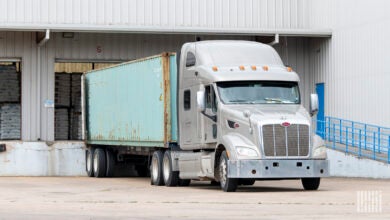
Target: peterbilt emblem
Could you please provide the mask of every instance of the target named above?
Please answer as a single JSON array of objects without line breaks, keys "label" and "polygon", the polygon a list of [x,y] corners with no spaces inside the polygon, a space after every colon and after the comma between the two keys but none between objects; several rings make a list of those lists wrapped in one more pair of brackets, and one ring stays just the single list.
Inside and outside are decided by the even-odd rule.
[{"label": "peterbilt emblem", "polygon": [[291,124],[288,122],[283,122],[281,125],[284,127],[289,127]]}]

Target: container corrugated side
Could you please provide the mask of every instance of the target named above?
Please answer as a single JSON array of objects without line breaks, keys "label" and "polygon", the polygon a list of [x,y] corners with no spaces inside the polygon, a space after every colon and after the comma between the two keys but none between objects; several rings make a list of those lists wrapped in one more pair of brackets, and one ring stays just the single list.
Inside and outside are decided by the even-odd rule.
[{"label": "container corrugated side", "polygon": [[176,54],[165,53],[160,55],[146,58],[125,63],[115,66],[99,70],[92,71],[85,73],[85,91],[87,142],[89,144],[121,145],[130,146],[159,147],[165,147],[169,143],[177,141],[177,123],[176,100],[177,77],[176,68]]}]

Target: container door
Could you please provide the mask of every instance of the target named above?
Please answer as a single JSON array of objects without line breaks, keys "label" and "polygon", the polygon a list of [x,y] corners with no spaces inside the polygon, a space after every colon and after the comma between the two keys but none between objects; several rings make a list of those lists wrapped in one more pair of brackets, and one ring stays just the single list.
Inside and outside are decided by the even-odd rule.
[{"label": "container door", "polygon": [[317,117],[317,127],[316,134],[322,137],[323,138],[325,138],[325,119],[324,108],[325,102],[324,104],[325,98],[324,83],[320,83],[316,84],[316,92],[318,95],[319,103],[319,107]]}]

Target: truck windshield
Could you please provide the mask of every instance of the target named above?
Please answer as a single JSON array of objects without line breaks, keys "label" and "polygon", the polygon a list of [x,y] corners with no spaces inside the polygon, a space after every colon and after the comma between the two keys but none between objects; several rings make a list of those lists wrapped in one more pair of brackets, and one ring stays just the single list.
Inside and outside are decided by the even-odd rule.
[{"label": "truck windshield", "polygon": [[217,83],[218,90],[220,97],[221,101],[226,104],[300,104],[300,97],[299,90],[297,82],[266,81],[243,81],[238,82],[221,82]]}]

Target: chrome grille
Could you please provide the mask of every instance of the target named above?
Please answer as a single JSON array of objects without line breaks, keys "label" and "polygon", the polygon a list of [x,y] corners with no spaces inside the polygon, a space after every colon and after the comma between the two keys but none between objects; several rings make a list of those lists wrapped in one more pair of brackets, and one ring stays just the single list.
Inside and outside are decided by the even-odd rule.
[{"label": "chrome grille", "polygon": [[265,156],[270,157],[276,157],[299,156],[307,156],[309,152],[309,126],[305,125],[293,124],[287,127],[285,127],[279,124],[269,124],[262,126],[263,136],[263,145]]}]

